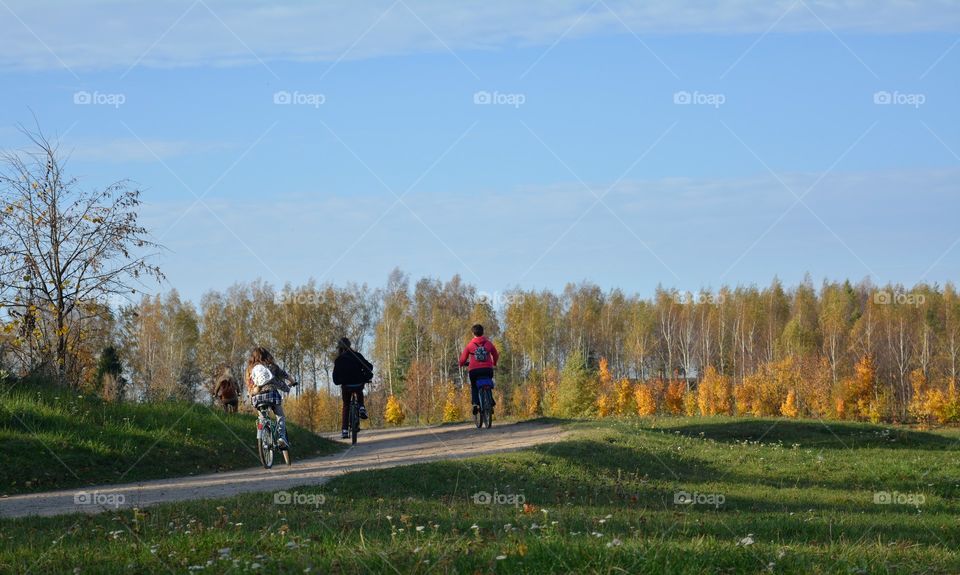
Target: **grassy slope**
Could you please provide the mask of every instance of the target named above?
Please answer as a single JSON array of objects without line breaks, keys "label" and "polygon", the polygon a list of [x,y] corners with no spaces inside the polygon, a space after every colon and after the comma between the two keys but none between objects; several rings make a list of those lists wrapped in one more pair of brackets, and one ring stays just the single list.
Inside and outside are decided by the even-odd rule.
[{"label": "grassy slope", "polygon": [[[203,566],[202,572],[312,572],[537,573],[547,572],[668,573],[955,573],[960,572],[960,496],[957,430],[929,433],[857,424],[735,419],[646,419],[571,424],[578,433],[561,443],[532,450],[462,461],[442,462],[346,475],[324,486],[297,490],[300,495],[323,495],[325,499],[278,506],[271,494],[248,495],[225,500],[159,506],[145,511],[0,522],[0,571],[68,571],[83,565],[82,572],[125,573],[132,564],[137,570],[185,572],[190,566]],[[675,505],[676,491],[724,494],[726,501],[720,507]],[[532,507],[476,504],[471,496],[479,491],[522,496]],[[873,504],[875,491],[924,494],[923,506]]]},{"label": "grassy slope", "polygon": [[[258,465],[254,439],[255,418],[251,415],[229,416],[202,405],[171,402],[156,404],[109,404],[94,398],[80,397],[67,391],[20,389],[0,394],[0,494],[13,494],[107,483],[116,483],[228,470]],[[338,449],[335,444],[291,425],[290,435],[295,457],[329,453]]]}]

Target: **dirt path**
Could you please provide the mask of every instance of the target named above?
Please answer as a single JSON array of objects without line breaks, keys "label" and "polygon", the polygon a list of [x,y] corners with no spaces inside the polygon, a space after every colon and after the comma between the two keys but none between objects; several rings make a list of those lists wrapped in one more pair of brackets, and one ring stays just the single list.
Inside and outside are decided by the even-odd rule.
[{"label": "dirt path", "polygon": [[[559,440],[565,435],[559,426],[535,423],[496,424],[490,429],[478,430],[471,424],[451,426],[361,432],[358,444],[339,454],[298,461],[288,468],[280,459],[271,471],[259,467],[237,471],[116,485],[93,486],[68,490],[19,495],[0,499],[0,517],[47,516],[81,512],[97,513],[118,508],[142,507],[167,502],[225,497],[250,492],[278,491],[298,486],[322,484],[339,475],[352,471],[381,468],[448,459],[456,459],[514,450]],[[338,436],[326,436],[340,441]],[[80,503],[84,498],[90,503]]]}]

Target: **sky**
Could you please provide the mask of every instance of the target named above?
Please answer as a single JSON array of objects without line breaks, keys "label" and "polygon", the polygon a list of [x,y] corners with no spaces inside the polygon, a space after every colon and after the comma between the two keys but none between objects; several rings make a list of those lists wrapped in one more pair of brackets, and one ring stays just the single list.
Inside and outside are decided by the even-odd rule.
[{"label": "sky", "polygon": [[805,278],[912,284],[956,280],[960,263],[960,121],[960,3],[953,1],[585,1],[219,1],[0,0],[0,150],[24,150],[27,142],[17,126],[36,127],[57,140],[81,186],[97,188],[128,178],[144,193],[141,219],[164,249],[157,259],[168,279],[157,291],[175,288],[189,298],[259,278],[278,286],[308,281],[383,285],[391,269],[444,279],[456,274],[491,295],[514,287],[561,290],[566,283],[586,281],[647,296],[659,285],[693,291],[725,285],[769,284],[774,275],[791,285]]}]

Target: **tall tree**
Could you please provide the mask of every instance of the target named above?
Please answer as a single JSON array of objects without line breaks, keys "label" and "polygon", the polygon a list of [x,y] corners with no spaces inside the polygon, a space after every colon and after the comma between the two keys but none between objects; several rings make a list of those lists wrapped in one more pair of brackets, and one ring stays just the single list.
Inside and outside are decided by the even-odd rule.
[{"label": "tall tree", "polygon": [[64,161],[56,145],[40,133],[23,130],[34,148],[28,152],[3,154],[0,160],[0,305],[14,312],[10,319],[41,335],[37,340],[41,357],[52,359],[58,380],[76,385],[80,383],[76,377],[68,378],[74,358],[69,348],[71,330],[91,313],[101,313],[106,307],[83,305],[92,302],[106,302],[113,296],[127,296],[138,292],[147,278],[159,280],[164,277],[158,267],[149,263],[149,257],[157,247],[148,237],[147,230],[139,222],[140,192],[122,180],[98,190],[82,190],[77,179],[66,174]]}]

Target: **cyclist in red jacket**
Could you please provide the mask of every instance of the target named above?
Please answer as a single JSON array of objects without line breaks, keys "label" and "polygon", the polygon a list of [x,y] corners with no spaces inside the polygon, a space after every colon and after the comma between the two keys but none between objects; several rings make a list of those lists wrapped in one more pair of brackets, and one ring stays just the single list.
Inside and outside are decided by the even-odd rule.
[{"label": "cyclist in red jacket", "polygon": [[466,346],[460,356],[458,363],[462,366],[468,365],[468,371],[471,387],[471,395],[474,415],[479,412],[479,401],[477,383],[478,379],[492,379],[499,357],[499,353],[492,341],[484,337],[484,329],[482,325],[477,324],[472,327],[472,332],[475,337]]}]

